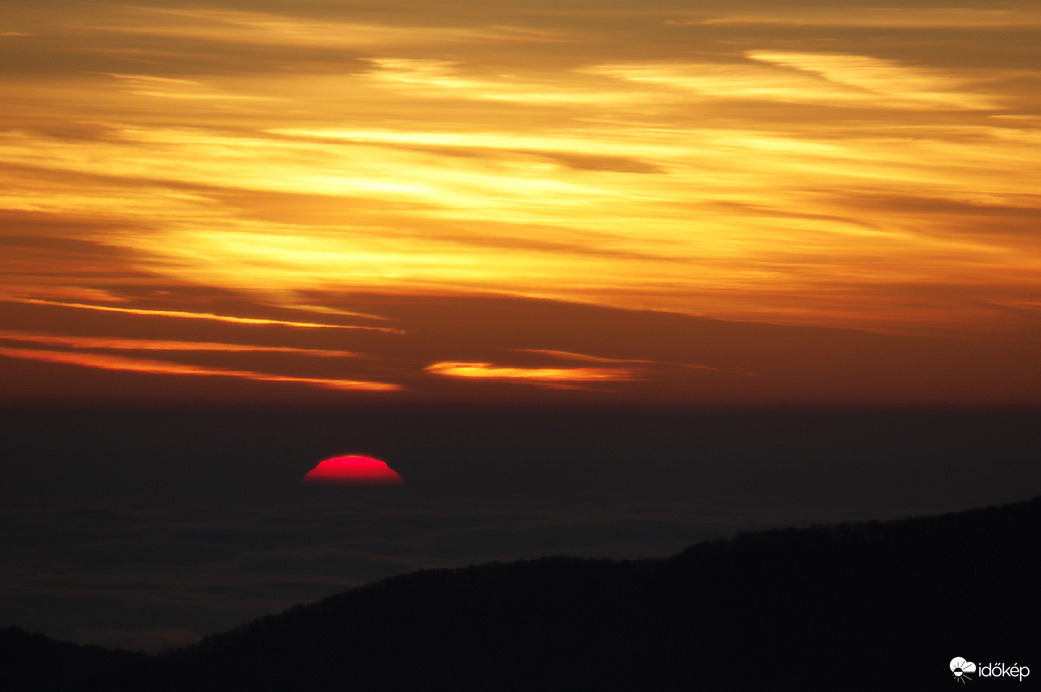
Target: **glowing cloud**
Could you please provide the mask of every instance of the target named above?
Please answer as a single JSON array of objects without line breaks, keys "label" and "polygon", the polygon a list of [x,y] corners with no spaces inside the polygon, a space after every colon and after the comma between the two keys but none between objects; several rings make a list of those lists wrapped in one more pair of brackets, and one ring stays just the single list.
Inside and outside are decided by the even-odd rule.
[{"label": "glowing cloud", "polygon": [[327,378],[300,377],[270,373],[222,368],[101,354],[64,352],[41,349],[25,349],[0,346],[0,356],[82,366],[108,370],[167,375],[218,376],[256,381],[306,384],[328,389],[372,391],[395,391],[403,388],[399,385],[382,382]]},{"label": "glowing cloud", "polygon": [[609,358],[565,351],[545,349],[516,349],[517,351],[545,355],[568,360],[603,363],[662,365],[667,365],[693,369],[718,371],[720,369],[704,365],[668,362],[643,359],[629,359]]},{"label": "glowing cloud", "polygon": [[260,318],[252,318],[197,312],[119,307],[23,298],[25,299],[6,299],[14,302],[61,307],[147,316],[154,316],[204,320],[251,325],[276,325],[303,328],[371,330],[384,332],[399,333],[397,329],[352,325],[345,325]]},{"label": "glowing cloud", "polygon": [[834,8],[816,7],[811,9],[795,7],[789,8],[773,6],[761,15],[750,14],[704,19],[670,20],[666,24],[679,26],[739,25],[841,27],[880,28],[950,28],[1011,27],[1037,26],[1041,21],[1041,13],[1032,8],[964,8],[946,7],[926,8],[870,7],[859,8],[847,6]]},{"label": "glowing cloud", "polygon": [[352,484],[373,485],[398,485],[402,483],[401,476],[382,461],[368,456],[350,455],[329,458],[322,461],[304,476],[303,483],[321,483]]},{"label": "glowing cloud", "polygon": [[637,379],[634,370],[627,368],[587,367],[569,368],[537,367],[539,368],[499,366],[482,362],[439,362],[427,366],[426,370],[434,374],[455,377],[529,381],[536,384],[540,382],[550,383],[567,382],[611,381],[629,381]]},{"label": "glowing cloud", "polygon": [[143,339],[107,337],[61,336],[32,333],[24,333],[0,330],[0,340],[9,340],[63,346],[79,349],[131,350],[154,351],[187,351],[236,353],[241,352],[260,352],[283,353],[323,357],[355,357],[354,353],[335,350],[253,345],[216,342]]}]

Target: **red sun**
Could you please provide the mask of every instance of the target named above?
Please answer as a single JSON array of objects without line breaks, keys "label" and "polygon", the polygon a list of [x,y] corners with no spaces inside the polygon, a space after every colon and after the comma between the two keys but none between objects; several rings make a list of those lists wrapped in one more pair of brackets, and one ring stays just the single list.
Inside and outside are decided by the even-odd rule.
[{"label": "red sun", "polygon": [[400,475],[389,467],[385,462],[371,457],[354,455],[329,458],[322,461],[304,476],[303,483],[314,483],[361,484],[397,485],[403,483]]}]

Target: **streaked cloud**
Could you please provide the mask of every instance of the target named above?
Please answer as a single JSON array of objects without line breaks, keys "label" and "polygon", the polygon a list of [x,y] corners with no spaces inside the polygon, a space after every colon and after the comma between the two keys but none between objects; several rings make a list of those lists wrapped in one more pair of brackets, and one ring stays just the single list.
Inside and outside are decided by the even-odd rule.
[{"label": "streaked cloud", "polygon": [[134,315],[211,321],[247,325],[272,325],[311,329],[351,329],[398,333],[394,328],[358,325],[349,325],[252,317],[246,317],[199,312],[153,309],[55,301],[42,299],[7,297],[0,300],[94,311],[120,313]]},{"label": "streaked cloud", "polygon": [[321,357],[354,357],[358,355],[350,352],[329,350],[199,341],[185,341],[105,337],[95,337],[28,333],[0,330],[0,340],[26,342],[82,349],[161,351],[188,351],[234,353],[284,353],[298,355]]},{"label": "streaked cloud", "polygon": [[123,6],[119,9],[125,18],[119,23],[98,24],[108,31],[204,40],[216,42],[231,40],[242,44],[290,46],[308,48],[366,48],[396,46],[424,46],[480,40],[494,41],[499,40],[553,41],[552,35],[533,31],[516,30],[509,27],[444,27],[414,26],[324,19],[319,21],[291,16],[287,13],[269,13],[236,9],[193,8],[189,9]]},{"label": "streaked cloud", "polygon": [[509,75],[496,75],[492,77],[470,75],[463,65],[452,61],[414,59],[372,58],[371,62],[375,69],[364,74],[368,79],[381,86],[414,97],[418,96],[430,98],[458,98],[471,100],[511,102],[555,107],[564,106],[610,107],[620,105],[633,107],[651,100],[668,100],[667,96],[645,91],[583,84],[582,80],[562,78],[537,80]]},{"label": "streaked cloud", "polygon": [[993,97],[974,92],[956,80],[937,71],[861,55],[759,51],[749,51],[744,54],[751,62],[677,64],[671,61],[662,63],[605,65],[589,68],[591,72],[630,81],[686,90],[707,98],[736,98],[770,101],[835,105],[848,107],[868,105],[883,109],[925,109],[941,107],[973,110],[992,108],[997,105]]},{"label": "streaked cloud", "polygon": [[537,367],[514,367],[482,362],[448,362],[431,363],[425,370],[433,374],[461,378],[490,379],[508,381],[515,381],[554,386],[564,383],[600,382],[619,382],[640,379],[639,371],[632,368],[589,367],[567,368]]},{"label": "streaked cloud", "polygon": [[75,365],[98,369],[161,375],[225,377],[264,382],[310,385],[328,389],[356,391],[397,391],[403,388],[399,385],[381,382],[332,378],[303,377],[171,362],[101,354],[18,348],[0,346],[0,356],[62,364]]},{"label": "streaked cloud", "polygon": [[768,12],[726,15],[710,18],[668,20],[669,24],[684,26],[745,25],[785,26],[803,27],[812,26],[872,28],[939,29],[1021,28],[1041,25],[1041,13],[1035,8],[1023,6],[989,7],[908,7],[886,6],[866,7],[844,6],[840,8],[821,6],[797,6],[771,7]]},{"label": "streaked cloud", "polygon": [[626,364],[642,366],[652,366],[656,372],[650,369],[643,369],[643,379],[662,379],[675,376],[674,369],[699,370],[717,372],[727,372],[747,376],[756,376],[752,373],[731,371],[707,365],[634,358],[614,358],[547,349],[517,349],[523,352],[542,355],[560,359],[597,363]]}]

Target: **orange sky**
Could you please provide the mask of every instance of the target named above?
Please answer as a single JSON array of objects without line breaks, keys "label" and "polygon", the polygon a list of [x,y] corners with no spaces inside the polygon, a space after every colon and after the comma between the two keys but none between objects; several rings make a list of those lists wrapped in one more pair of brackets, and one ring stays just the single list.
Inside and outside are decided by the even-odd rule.
[{"label": "orange sky", "polygon": [[0,20],[0,335],[0,400],[364,397],[469,400],[586,396],[597,401],[1041,403],[1041,192],[1041,8],[1030,2],[785,3],[781,9],[754,2],[381,2],[365,6],[302,0],[45,4],[12,0]]}]

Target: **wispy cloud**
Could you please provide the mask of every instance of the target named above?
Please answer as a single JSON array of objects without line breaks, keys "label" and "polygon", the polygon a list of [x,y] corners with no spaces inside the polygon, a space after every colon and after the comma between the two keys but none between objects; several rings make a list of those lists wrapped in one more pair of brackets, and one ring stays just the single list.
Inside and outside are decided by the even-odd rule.
[{"label": "wispy cloud", "polygon": [[632,368],[600,368],[590,367],[576,368],[520,367],[497,365],[485,362],[460,362],[446,361],[429,364],[424,370],[433,374],[461,378],[487,379],[522,382],[551,386],[563,383],[614,382],[641,380],[639,370]]},{"label": "wispy cloud", "polygon": [[165,375],[219,377],[225,377],[255,381],[309,385],[327,389],[361,391],[396,391],[404,389],[400,385],[382,382],[331,378],[305,377],[178,363],[156,360],[132,358],[114,355],[5,347],[0,346],[0,356],[62,364],[74,365],[107,370]]},{"label": "wispy cloud", "polygon": [[222,42],[227,40],[246,45],[271,45],[306,48],[370,49],[374,47],[432,45],[480,40],[510,39],[542,42],[560,39],[548,34],[513,30],[508,27],[414,26],[338,20],[328,17],[320,21],[292,16],[291,11],[286,13],[269,13],[236,9],[190,9],[123,7],[127,19],[122,24],[110,23],[103,28],[108,31]]},{"label": "wispy cloud", "polygon": [[17,341],[70,347],[76,349],[127,350],[154,351],[187,351],[241,353],[257,352],[262,353],[282,353],[322,357],[355,357],[359,355],[346,351],[241,344],[218,342],[100,337],[40,334],[0,330],[0,340]]},{"label": "wispy cloud", "polygon": [[331,329],[364,330],[393,333],[400,333],[400,331],[392,328],[369,326],[311,322],[265,318],[245,317],[199,312],[124,307],[81,303],[74,303],[32,298],[13,298],[9,297],[0,299],[15,302],[106,312],[111,312],[135,315],[212,321],[246,325],[272,325],[311,329]]},{"label": "wispy cloud", "polygon": [[367,79],[385,88],[428,98],[457,98],[478,101],[495,101],[552,107],[570,106],[607,107],[623,105],[634,106],[642,102],[667,99],[662,94],[619,88],[606,84],[587,84],[571,75],[571,79],[543,79],[536,82],[533,78],[499,75],[489,77],[471,74],[458,62],[427,59],[374,58],[369,61],[377,68],[365,74]]},{"label": "wispy cloud", "polygon": [[785,7],[771,6],[768,12],[735,13],[712,18],[666,20],[669,25],[690,26],[757,25],[762,26],[880,28],[933,29],[965,28],[970,29],[1035,27],[1041,25],[1041,11],[1026,6],[993,8],[987,7],[945,7],[921,8],[886,6],[882,7]]},{"label": "wispy cloud", "polygon": [[770,51],[748,51],[745,55],[751,62],[711,62],[679,64],[673,61],[657,63],[628,63],[591,67],[588,71],[630,81],[689,91],[708,97],[799,103],[828,104],[851,107],[870,105],[874,108],[911,110],[942,107],[972,110],[992,108],[997,105],[993,97],[975,92],[953,78],[940,72],[898,62],[861,55]]},{"label": "wispy cloud", "polygon": [[969,85],[939,71],[863,55],[806,53],[774,51],[750,51],[746,54],[752,59],[818,75],[828,82],[844,86],[851,95],[855,92],[874,94],[884,100],[876,105],[890,104],[895,107],[923,107],[928,104],[937,107],[972,109],[987,109],[996,107],[999,103],[990,95],[973,93]]},{"label": "wispy cloud", "polygon": [[701,364],[641,358],[617,358],[597,356],[566,351],[543,349],[513,349],[519,352],[535,354],[561,360],[608,364],[638,366],[637,370],[641,376],[633,379],[648,381],[679,381],[690,377],[690,371],[699,371],[746,377],[760,377],[756,373],[717,367]]},{"label": "wispy cloud", "polygon": [[538,349],[516,349],[523,352],[546,355],[567,360],[604,363],[666,365],[675,365],[695,369],[718,370],[709,366],[666,362],[642,359],[611,358],[558,350]]}]

